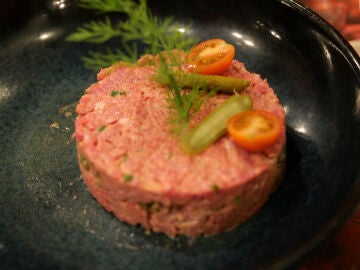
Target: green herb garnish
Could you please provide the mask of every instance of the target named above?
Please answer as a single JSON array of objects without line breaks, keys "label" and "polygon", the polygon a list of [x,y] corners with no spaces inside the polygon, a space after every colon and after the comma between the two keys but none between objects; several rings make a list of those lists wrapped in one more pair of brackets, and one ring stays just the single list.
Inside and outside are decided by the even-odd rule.
[{"label": "green herb garnish", "polygon": [[120,161],[122,163],[126,162],[129,156],[128,152],[127,154],[126,152],[125,154],[121,156]]},{"label": "green herb garnish", "polygon": [[[196,40],[186,35],[188,31],[189,27],[176,22],[170,17],[162,19],[154,16],[148,8],[146,0],[134,1],[136,0],[80,0],[79,7],[93,11],[105,17],[99,20],[86,23],[66,38],[70,42],[85,42],[90,43],[103,44],[109,40],[114,38],[119,40],[119,48],[113,50],[105,46],[104,52],[98,52],[90,51],[88,56],[82,57],[86,67],[94,70],[98,70],[103,67],[111,66],[113,63],[121,61],[129,63],[135,63],[139,58],[138,44],[141,44],[144,49],[143,54],[148,53],[154,55],[165,52],[166,57],[161,57],[160,66],[157,73],[163,77],[168,78],[168,92],[166,97],[169,107],[172,112],[169,120],[171,124],[171,129],[180,134],[187,125],[194,114],[199,111],[200,107],[203,103],[205,98],[204,84],[194,84],[190,91],[182,91],[185,85],[177,81],[173,71],[174,67],[179,67],[183,64],[183,60],[180,56],[173,53],[173,49],[182,50],[186,50],[195,44]],[[120,13],[128,18],[124,21],[115,21],[106,16],[107,13]],[[110,96],[115,96],[122,93],[116,91],[112,91]]]},{"label": "green herb garnish", "polygon": [[98,130],[100,132],[101,132],[106,129],[106,125],[103,125],[99,127]]},{"label": "green herb garnish", "polygon": [[192,116],[199,111],[201,106],[204,103],[206,96],[205,84],[194,84],[190,90],[183,90],[186,84],[185,80],[177,80],[176,75],[178,78],[177,72],[174,71],[174,67],[180,67],[182,63],[181,60],[177,59],[176,55],[170,55],[174,58],[170,60],[171,64],[170,65],[166,63],[167,59],[160,57],[161,64],[158,69],[156,77],[166,77],[168,82],[168,90],[166,99],[168,103],[169,109],[173,112],[171,115],[169,120],[173,131],[179,134],[185,132],[188,127],[188,124]]},{"label": "green herb garnish", "polygon": [[133,177],[131,174],[125,174],[124,177],[124,182],[128,182],[127,183],[132,181]]},{"label": "green herb garnish", "polygon": [[[245,87],[248,82],[243,82],[239,80],[218,78],[217,77],[189,76],[182,78],[182,72],[178,72],[184,63],[184,56],[175,52],[186,51],[197,41],[187,35],[189,27],[176,22],[170,17],[162,19],[154,16],[148,8],[146,0],[80,0],[79,7],[94,11],[103,17],[98,20],[86,23],[66,38],[70,42],[84,42],[102,44],[103,52],[90,51],[88,56],[82,57],[86,67],[94,70],[98,70],[103,67],[108,67],[117,62],[136,63],[140,53],[144,54],[158,55],[159,63],[145,63],[149,65],[153,64],[158,67],[156,78],[162,78],[168,90],[165,98],[171,111],[169,119],[171,130],[178,134],[181,141],[189,134],[189,124],[193,116],[199,111],[207,96],[212,95],[225,85],[232,91],[241,82],[241,87]],[[116,21],[105,15],[109,13],[120,13],[126,16],[126,20]],[[106,47],[106,42],[111,39],[116,39],[120,42],[116,51]],[[125,92],[114,90],[110,95],[114,97],[118,95],[124,95]],[[139,43],[144,50],[140,52],[138,47]],[[101,127],[98,131],[102,131],[105,127]]]},{"label": "green herb garnish", "polygon": [[214,192],[218,192],[220,189],[218,185],[214,184],[211,186],[211,187]]},{"label": "green herb garnish", "polygon": [[126,92],[124,91],[120,91],[114,90],[109,94],[113,97],[114,97],[118,95],[126,95]]},{"label": "green herb garnish", "polygon": [[98,70],[102,67],[109,66],[114,63],[120,61],[124,61],[134,63],[138,60],[138,49],[137,44],[141,43],[144,48],[143,53],[147,53],[156,54],[162,51],[169,51],[175,48],[182,50],[186,50],[195,43],[194,38],[184,36],[189,27],[176,22],[170,17],[163,19],[153,16],[150,10],[148,9],[146,0],[141,0],[138,2],[134,0],[80,0],[79,7],[86,9],[92,10],[103,16],[108,13],[117,13],[126,14],[127,20],[123,21],[113,21],[108,17],[86,23],[65,39],[72,42],[84,42],[102,44],[110,39],[119,38],[119,48],[115,50],[105,47],[105,52],[89,52],[89,56],[83,58],[86,67],[94,70]]}]

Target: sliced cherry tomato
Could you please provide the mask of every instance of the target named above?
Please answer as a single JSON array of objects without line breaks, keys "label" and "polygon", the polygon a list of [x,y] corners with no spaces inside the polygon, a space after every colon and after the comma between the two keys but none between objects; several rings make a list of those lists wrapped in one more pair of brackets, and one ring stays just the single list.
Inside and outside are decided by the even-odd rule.
[{"label": "sliced cherry tomato", "polygon": [[227,123],[227,129],[229,134],[236,143],[240,146],[247,150],[254,151],[260,151],[274,144],[280,136],[282,128],[282,122],[279,117],[274,114],[270,112],[264,111],[259,111],[251,110],[253,111],[248,111],[237,114],[230,118]]},{"label": "sliced cherry tomato", "polygon": [[189,53],[186,58],[186,67],[185,67],[188,71],[200,74],[217,75],[221,74],[228,69],[232,62],[234,58],[235,53],[235,49],[232,45],[227,43],[221,39],[211,39],[202,42],[194,46]]}]

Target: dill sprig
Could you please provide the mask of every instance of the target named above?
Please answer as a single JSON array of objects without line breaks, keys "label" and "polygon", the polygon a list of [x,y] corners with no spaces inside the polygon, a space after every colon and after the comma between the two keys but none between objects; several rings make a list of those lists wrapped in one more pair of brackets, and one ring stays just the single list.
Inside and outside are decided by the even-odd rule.
[{"label": "dill sprig", "polygon": [[168,52],[166,54],[166,58],[160,54],[160,64],[157,71],[155,80],[162,80],[158,77],[165,76],[169,82],[166,100],[168,104],[168,108],[172,111],[169,120],[172,131],[177,134],[186,133],[191,119],[200,109],[201,105],[205,102],[208,92],[205,88],[205,85],[201,82],[193,84],[192,89],[184,90],[191,75],[183,73],[184,78],[179,78],[179,74],[183,74],[175,71],[180,69],[182,63],[181,56]]},{"label": "dill sprig", "polygon": [[[150,54],[155,55],[159,54],[160,58],[160,63],[157,74],[160,76],[166,76],[170,82],[166,96],[166,100],[169,108],[172,112],[169,119],[171,129],[179,134],[188,128],[189,123],[193,115],[199,111],[206,98],[205,89],[204,85],[196,84],[191,89],[183,90],[186,83],[186,80],[181,80],[184,84],[175,79],[175,70],[179,70],[184,61],[180,54],[173,53],[174,49],[186,51],[197,42],[196,40],[186,35],[190,26],[186,26],[174,21],[172,17],[161,19],[153,15],[147,6],[146,0],[80,0],[79,7],[94,11],[101,16],[110,13],[118,12],[126,15],[127,19],[116,22],[108,17],[86,23],[65,39],[72,42],[83,42],[99,44],[103,44],[112,39],[119,39],[119,47],[115,49],[111,49],[103,45],[105,51],[99,52],[90,51],[88,56],[82,58],[86,67],[96,71],[103,67],[107,67],[116,62],[122,61],[130,63],[134,63],[138,60],[140,52],[137,45],[141,43],[142,54]],[[165,52],[166,57],[162,57],[161,52]]]},{"label": "dill sprig", "polygon": [[113,63],[121,61],[131,63],[135,61],[132,59],[139,59],[136,43],[130,45],[124,44],[122,49],[111,49],[106,47],[103,52],[90,51],[87,56],[83,56],[82,58],[85,67],[91,70],[98,71],[100,67],[108,67]]},{"label": "dill sprig", "polygon": [[83,27],[79,27],[76,32],[67,37],[67,41],[79,42],[98,43],[96,44],[103,43],[113,38],[121,36],[121,29],[115,28],[111,23],[111,22],[108,16],[102,21],[92,21],[89,23],[84,23]]},{"label": "dill sprig", "polygon": [[79,4],[79,7],[86,9],[97,11],[98,13],[119,12],[123,12],[127,13],[131,11],[132,9],[136,7],[136,3],[134,1],[122,0],[81,0]]},{"label": "dill sprig", "polygon": [[109,17],[86,23],[65,39],[72,42],[83,42],[101,44],[112,39],[119,39],[119,46],[117,50],[112,50],[105,46],[104,52],[89,52],[89,56],[83,58],[85,66],[94,70],[98,70],[103,67],[108,66],[119,61],[124,61],[134,63],[137,61],[139,52],[136,44],[141,43],[143,48],[143,53],[147,53],[156,54],[162,51],[176,48],[181,50],[185,50],[191,47],[195,42],[193,38],[184,36],[190,26],[184,26],[176,22],[170,17],[160,19],[153,15],[147,6],[146,0],[141,0],[137,2],[134,0],[80,0],[79,7],[95,11],[101,15],[111,12],[118,12],[126,15],[128,19],[115,22],[111,21]]}]

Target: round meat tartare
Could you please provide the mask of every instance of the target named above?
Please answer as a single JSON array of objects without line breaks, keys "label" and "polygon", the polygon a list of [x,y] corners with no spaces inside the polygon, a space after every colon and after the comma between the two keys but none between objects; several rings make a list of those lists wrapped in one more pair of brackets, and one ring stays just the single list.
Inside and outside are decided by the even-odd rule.
[{"label": "round meat tartare", "polygon": [[[176,138],[169,130],[169,108],[166,102],[166,87],[152,79],[156,70],[149,66],[137,66],[115,65],[110,70],[102,70],[98,75],[98,81],[90,86],[81,98],[77,108],[78,116],[75,123],[75,135],[81,172],[90,192],[105,209],[111,212],[122,221],[135,225],[140,225],[149,231],[161,232],[170,236],[183,235],[194,237],[202,235],[211,235],[231,230],[257,212],[277,187],[284,173],[285,119],[285,112],[273,90],[259,75],[247,71],[244,65],[234,59],[233,64],[221,75],[246,79],[251,83],[242,91],[252,98],[254,110],[265,110],[276,114],[282,122],[283,129],[280,136],[274,144],[262,151],[250,152],[237,145],[227,133],[201,153],[194,155],[185,154]],[[207,99],[194,121],[199,121],[223,102],[228,95],[218,94]]]}]

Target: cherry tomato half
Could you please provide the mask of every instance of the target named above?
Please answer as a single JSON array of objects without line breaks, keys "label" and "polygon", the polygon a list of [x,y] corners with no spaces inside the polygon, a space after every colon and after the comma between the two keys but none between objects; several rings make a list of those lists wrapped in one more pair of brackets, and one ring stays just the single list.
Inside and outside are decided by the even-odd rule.
[{"label": "cherry tomato half", "polygon": [[186,67],[188,71],[200,74],[217,75],[221,74],[228,69],[232,62],[234,58],[235,53],[235,49],[232,45],[227,43],[221,39],[211,39],[199,43],[192,48],[186,58]]},{"label": "cherry tomato half", "polygon": [[274,144],[280,136],[282,128],[282,122],[279,117],[272,113],[271,112],[251,110],[252,111],[246,111],[235,115],[228,120],[227,125],[227,129],[229,134],[236,143],[240,146],[247,150],[254,151],[260,151]]}]

